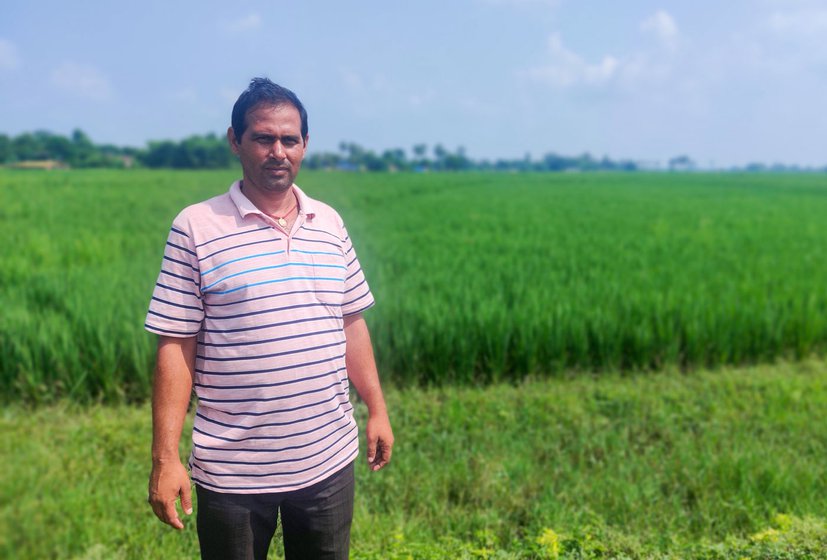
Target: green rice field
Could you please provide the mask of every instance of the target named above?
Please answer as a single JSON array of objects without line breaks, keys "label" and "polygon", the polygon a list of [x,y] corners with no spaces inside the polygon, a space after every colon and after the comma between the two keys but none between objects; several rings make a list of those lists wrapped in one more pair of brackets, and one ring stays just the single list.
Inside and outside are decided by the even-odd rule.
[{"label": "green rice field", "polygon": [[[309,194],[333,204],[344,217],[378,303],[367,315],[383,377],[393,385],[477,384],[557,375],[563,372],[645,371],[673,367],[688,369],[822,356],[827,346],[827,179],[824,175],[637,174],[359,174],[318,172],[301,174],[299,183]],[[58,397],[81,401],[134,402],[148,397],[155,338],[142,330],[143,321],[171,220],[183,206],[225,191],[236,172],[108,171],[0,172],[0,307],[0,394],[4,399],[43,403]]]},{"label": "green rice field", "polygon": [[[376,474],[359,464],[352,553],[355,559],[592,559],[805,560],[827,558],[827,432],[823,421],[827,408],[827,175],[646,174],[301,174],[299,184],[311,195],[330,203],[343,214],[378,303],[367,313],[397,441],[392,465]],[[0,479],[0,558],[132,559],[197,557],[193,518],[181,534],[156,521],[145,501],[150,439],[149,395],[155,338],[141,328],[170,223],[181,207],[225,191],[236,172],[106,171],[0,172],[0,401],[0,461],[8,471]],[[277,538],[269,558],[284,556]],[[357,402],[357,413],[364,427],[364,406]],[[180,453],[189,451],[187,429]]]}]

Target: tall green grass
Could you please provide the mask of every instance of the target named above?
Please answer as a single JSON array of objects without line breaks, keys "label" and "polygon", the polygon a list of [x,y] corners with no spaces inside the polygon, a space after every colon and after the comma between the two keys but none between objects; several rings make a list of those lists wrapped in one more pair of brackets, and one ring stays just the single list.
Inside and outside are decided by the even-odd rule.
[{"label": "tall green grass", "polygon": [[[826,175],[578,174],[352,174],[303,172],[298,181],[309,194],[333,204],[343,214],[378,302],[367,314],[383,376],[398,384],[493,382],[566,371],[652,370],[672,365],[684,368],[758,362],[823,354],[827,345],[827,181]],[[82,171],[39,173],[1,171],[0,178],[0,309],[0,395],[38,401],[65,394],[80,399],[133,400],[147,396],[154,340],[141,329],[145,310],[158,270],[165,236],[173,216],[185,205],[225,191],[235,173],[223,172]]]},{"label": "tall green grass", "polygon": [[[353,540],[354,559],[556,558],[537,538],[558,535],[559,558],[812,560],[827,557],[827,478],[823,467],[827,444],[827,363],[807,361],[798,364],[712,372],[590,376],[584,375],[487,386],[391,389],[386,394],[397,441],[391,465],[376,474],[367,470],[362,453],[357,464],[357,486]],[[1,558],[190,558],[198,556],[194,520],[188,517],[184,533],[176,532],[156,520],[146,502],[151,432],[149,406],[83,406],[66,403],[30,408],[14,404],[0,412],[0,547]],[[364,427],[365,408],[357,403],[356,410]],[[184,438],[180,454],[188,453],[189,438]],[[282,557],[276,544],[270,558]]]}]

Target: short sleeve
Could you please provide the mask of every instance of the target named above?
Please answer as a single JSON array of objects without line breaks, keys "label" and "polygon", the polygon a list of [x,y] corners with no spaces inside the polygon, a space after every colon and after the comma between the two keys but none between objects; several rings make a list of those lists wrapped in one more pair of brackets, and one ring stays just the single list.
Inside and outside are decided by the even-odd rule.
[{"label": "short sleeve", "polygon": [[345,255],[346,267],[346,273],[344,299],[342,305],[342,312],[343,316],[351,315],[359,313],[373,306],[375,302],[359,262],[351,240],[344,225],[342,225],[343,245],[342,249]]},{"label": "short sleeve", "polygon": [[165,248],[161,269],[150,302],[145,324],[146,330],[161,335],[179,337],[195,336],[199,333],[204,317],[204,311],[200,287],[200,270],[193,240],[187,229],[177,219],[170,230]]}]

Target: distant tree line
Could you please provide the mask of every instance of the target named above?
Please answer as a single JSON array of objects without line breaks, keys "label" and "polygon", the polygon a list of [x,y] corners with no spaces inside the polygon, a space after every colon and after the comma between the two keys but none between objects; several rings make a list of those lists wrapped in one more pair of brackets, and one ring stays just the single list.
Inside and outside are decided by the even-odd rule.
[{"label": "distant tree line", "polygon": [[12,137],[0,133],[0,164],[12,164],[20,162],[51,160],[73,167],[112,167],[123,166],[124,162],[136,156],[137,150],[133,148],[122,148],[112,145],[95,145],[83,131],[75,130],[70,137],[63,136],[44,131],[28,132]]},{"label": "distant tree line", "polygon": [[0,133],[0,165],[49,160],[74,168],[115,167],[134,167],[193,169],[210,169],[227,168],[233,165],[235,158],[228,146],[225,138],[212,133],[203,136],[195,135],[179,141],[150,141],[145,148],[121,147],[109,144],[94,144],[82,130],[76,130],[68,137],[45,131],[28,132],[12,137]]},{"label": "distant tree line", "polygon": [[562,156],[554,153],[549,153],[539,159],[534,159],[528,154],[518,159],[476,160],[468,157],[463,146],[452,151],[437,143],[430,151],[426,144],[413,145],[410,156],[402,148],[388,149],[378,153],[351,142],[341,142],[338,152],[313,152],[305,158],[303,166],[311,169],[381,171],[466,171],[470,170],[491,171],[594,171],[598,170],[635,171],[638,166],[632,161],[615,161],[605,157],[597,159],[587,153],[573,157]]},{"label": "distant tree line", "polygon": [[[198,169],[230,168],[236,161],[224,137],[211,133],[203,136],[195,135],[179,141],[149,141],[145,148],[119,147],[109,144],[95,145],[82,130],[75,130],[69,138],[45,131],[26,133],[13,137],[0,134],[0,164],[14,164],[20,162],[51,160],[72,168],[141,166],[151,168]],[[456,171],[479,170],[502,171],[550,171],[637,170],[636,163],[629,161],[614,161],[606,157],[597,159],[588,154],[570,157],[549,153],[539,159],[533,159],[528,155],[520,159],[476,160],[469,158],[462,146],[452,151],[437,143],[430,151],[425,143],[414,145],[409,155],[402,148],[388,149],[378,153],[352,142],[341,142],[337,152],[312,152],[304,160],[304,167],[310,169],[361,171]]]},{"label": "distant tree line", "polygon": [[[179,141],[168,140],[148,142],[144,148],[120,147],[110,144],[94,144],[82,130],[76,130],[68,137],[45,131],[28,132],[12,137],[0,133],[0,164],[12,165],[24,162],[50,161],[63,166],[77,168],[104,167],[133,167],[191,169],[219,169],[232,167],[236,160],[224,137],[213,133],[190,136]],[[537,159],[528,155],[515,159],[471,159],[461,146],[452,151],[437,143],[431,149],[424,143],[414,145],[409,153],[400,148],[387,149],[378,153],[353,142],[340,142],[337,151],[310,152],[302,164],[306,169],[358,171],[490,171],[513,172],[618,171],[661,170],[659,163],[636,162],[631,160],[613,160],[607,157],[597,158],[587,153],[576,156],[565,156],[550,152]],[[773,164],[751,163],[746,166],[727,170],[745,172],[778,172],[827,171],[827,167],[817,168]],[[668,160],[667,169],[671,171],[693,171],[699,168],[687,155],[679,155]]]}]

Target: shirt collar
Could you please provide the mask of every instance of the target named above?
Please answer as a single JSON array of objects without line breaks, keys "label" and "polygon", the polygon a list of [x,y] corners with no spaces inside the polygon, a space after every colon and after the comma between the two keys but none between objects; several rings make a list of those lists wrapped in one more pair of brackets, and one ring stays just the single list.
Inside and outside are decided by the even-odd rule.
[{"label": "shirt collar", "polygon": [[[254,205],[246,196],[241,189],[241,181],[237,180],[231,186],[229,192],[230,198],[236,206],[240,215],[244,218],[251,214],[257,214],[263,216],[267,216],[263,212]],[[303,214],[308,219],[314,219],[315,213],[312,205],[312,201],[296,184],[292,184],[292,189],[297,198],[299,209],[299,214]]]}]

